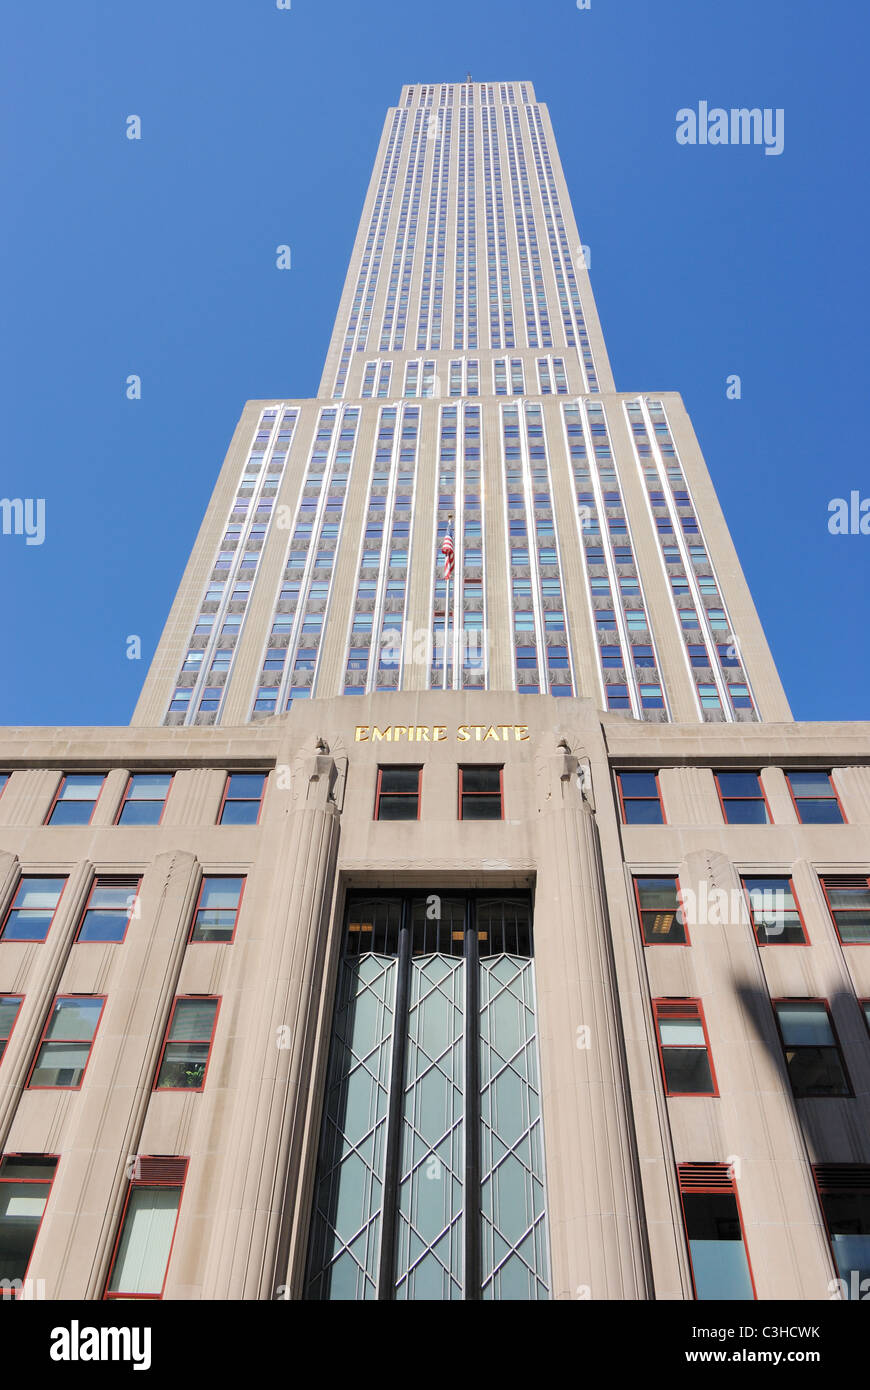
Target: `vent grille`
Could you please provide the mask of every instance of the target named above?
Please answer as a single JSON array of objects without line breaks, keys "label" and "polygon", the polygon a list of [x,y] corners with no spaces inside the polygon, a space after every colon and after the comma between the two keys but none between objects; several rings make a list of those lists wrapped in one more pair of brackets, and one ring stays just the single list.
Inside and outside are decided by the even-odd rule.
[{"label": "vent grille", "polygon": [[139,1157],[137,1176],[132,1180],[136,1183],[151,1184],[183,1185],[188,1164],[188,1157],[149,1156]]},{"label": "vent grille", "polygon": [[827,1193],[870,1190],[870,1165],[847,1165],[825,1164],[816,1166],[813,1171],[818,1191]]},{"label": "vent grille", "polygon": [[870,884],[870,878],[866,875],[825,875],[820,877],[823,887],[827,890],[846,890],[851,889],[866,890]]},{"label": "vent grille", "polygon": [[719,1163],[689,1163],[678,1165],[678,1175],[681,1192],[691,1192],[709,1190],[716,1190],[734,1192],[734,1183],[731,1170],[728,1165]]},{"label": "vent grille", "polygon": [[699,1013],[698,1005],[696,1001],[689,999],[685,1000],[653,1000],[656,1015],[660,1018],[679,1017],[685,1018],[692,1016],[697,1017]]}]

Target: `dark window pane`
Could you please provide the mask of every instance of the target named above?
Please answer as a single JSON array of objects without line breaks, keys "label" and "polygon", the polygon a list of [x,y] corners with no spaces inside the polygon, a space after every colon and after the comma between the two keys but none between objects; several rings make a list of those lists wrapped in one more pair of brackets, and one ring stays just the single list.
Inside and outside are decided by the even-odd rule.
[{"label": "dark window pane", "polygon": [[415,768],[390,768],[386,767],[381,770],[381,793],[417,793],[419,781],[419,770]]},{"label": "dark window pane", "polygon": [[730,824],[768,824],[767,810],[763,800],[725,800],[723,804],[726,821]]},{"label": "dark window pane", "polygon": [[462,795],[462,820],[501,820],[502,815],[501,797],[489,796],[479,797]]},{"label": "dark window pane", "polygon": [[790,784],[795,796],[818,797],[829,797],[833,795],[829,773],[815,771],[794,771],[787,774]]},{"label": "dark window pane", "polygon": [[620,773],[620,781],[624,798],[645,797],[658,798],[658,791],[656,781],[656,774],[651,772]]},{"label": "dark window pane", "polygon": [[467,767],[462,769],[462,783],[463,793],[483,792],[500,793],[500,784],[501,770],[497,767]]},{"label": "dark window pane", "polygon": [[155,825],[159,823],[164,807],[164,801],[128,800],[123,805],[118,821],[118,825],[133,825],[140,826]]},{"label": "dark window pane", "polygon": [[232,774],[229,778],[227,793],[227,798],[250,798],[258,800],[262,797],[265,774]]},{"label": "dark window pane", "polygon": [[625,823],[630,824],[663,824],[663,816],[660,804],[657,800],[624,801]]},{"label": "dark window pane", "polygon": [[797,804],[798,812],[801,822],[805,824],[826,824],[843,823],[843,818],[838,803],[834,800],[798,799]]},{"label": "dark window pane", "polygon": [[835,914],[836,921],[841,938],[844,943],[861,944],[870,944],[870,911],[860,911],[844,912],[840,911]]},{"label": "dark window pane", "polygon": [[416,820],[418,816],[417,797],[389,796],[380,798],[378,819],[383,820]]},{"label": "dark window pane", "polygon": [[119,942],[123,941],[129,920],[129,912],[125,910],[99,911],[88,910],[84,916],[77,940],[81,942]]},{"label": "dark window pane", "polygon": [[256,824],[258,820],[260,809],[260,801],[225,801],[221,816],[221,824],[245,825]]},{"label": "dark window pane", "polygon": [[52,813],[50,821],[50,825],[75,826],[88,825],[94,808],[94,803],[90,801],[62,800],[57,802]]},{"label": "dark window pane", "polygon": [[717,775],[720,790],[723,797],[761,797],[759,775],[752,772],[722,772]]},{"label": "dark window pane", "polygon": [[668,1093],[673,1094],[714,1094],[714,1085],[708,1056],[705,1048],[695,1047],[687,1048],[665,1047],[662,1052]]}]

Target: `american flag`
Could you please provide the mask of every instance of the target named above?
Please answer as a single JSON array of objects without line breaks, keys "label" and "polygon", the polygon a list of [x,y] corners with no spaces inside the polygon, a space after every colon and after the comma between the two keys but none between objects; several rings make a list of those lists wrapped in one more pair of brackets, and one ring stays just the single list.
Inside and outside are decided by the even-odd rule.
[{"label": "american flag", "polygon": [[453,523],[451,518],[448,522],[447,529],[441,547],[441,552],[444,556],[444,579],[449,580],[453,574],[454,568],[455,553],[453,535]]}]

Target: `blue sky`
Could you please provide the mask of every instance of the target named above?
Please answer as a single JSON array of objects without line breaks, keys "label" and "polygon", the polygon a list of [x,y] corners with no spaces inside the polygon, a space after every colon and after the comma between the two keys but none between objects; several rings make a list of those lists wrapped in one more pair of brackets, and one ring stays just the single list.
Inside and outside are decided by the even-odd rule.
[{"label": "blue sky", "polygon": [[[0,405],[3,423],[0,496],[46,498],[46,539],[40,547],[0,535],[4,641],[0,685],[0,724],[126,724],[245,399],[314,395],[385,111],[406,81],[531,79],[551,112],[619,390],[679,390],[687,403],[796,718],[867,718],[869,536],[832,536],[827,529],[829,499],[870,490],[865,427],[868,297],[865,59],[870,21],[856,4],[742,0],[716,5],[690,0],[596,0],[583,12],[570,0],[442,0],[431,6],[399,0],[293,0],[288,12],[271,0],[147,0],[41,1],[7,13],[0,67],[0,174],[7,212],[0,227]],[[757,147],[680,147],[675,140],[677,110],[699,103],[785,109],[785,151],[776,157]],[[275,246],[292,245],[293,271],[275,270]],[[142,376],[142,401],[125,399],[128,374]],[[125,139],[127,115],[142,117],[142,141]],[[741,375],[742,399],[726,400],[726,376]],[[141,636],[142,661],[126,659],[127,635]]]}]

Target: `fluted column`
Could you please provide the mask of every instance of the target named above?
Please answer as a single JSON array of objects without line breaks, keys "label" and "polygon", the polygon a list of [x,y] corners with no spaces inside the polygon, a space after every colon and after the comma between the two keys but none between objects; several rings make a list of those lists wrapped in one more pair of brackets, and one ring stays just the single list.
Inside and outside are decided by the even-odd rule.
[{"label": "fluted column", "polygon": [[252,1080],[241,1096],[231,1125],[233,1149],[216,1206],[220,1213],[207,1257],[203,1293],[205,1298],[273,1299],[279,1286],[290,1282],[300,1174],[306,1141],[308,1101],[326,941],[333,890],[340,821],[341,760],[316,749],[299,757],[292,768],[292,804],[281,839],[281,852],[270,900],[275,906],[259,971],[264,991],[254,1006],[260,1022],[252,1018],[246,1073]]},{"label": "fluted column", "polygon": [[542,1070],[542,1092],[554,1298],[641,1299],[650,1295],[637,1162],[601,856],[588,766],[564,745],[557,752],[540,754],[536,761],[539,847],[535,916],[535,946]]}]

